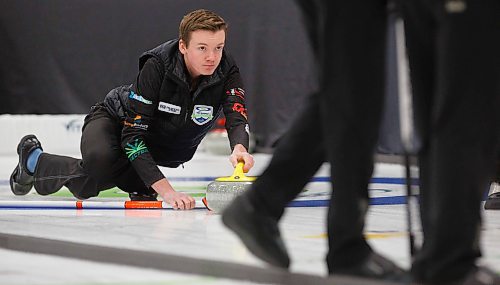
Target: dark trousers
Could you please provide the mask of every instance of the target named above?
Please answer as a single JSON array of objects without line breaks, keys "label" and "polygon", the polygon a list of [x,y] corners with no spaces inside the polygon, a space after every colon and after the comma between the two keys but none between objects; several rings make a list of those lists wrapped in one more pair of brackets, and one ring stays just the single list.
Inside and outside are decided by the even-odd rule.
[{"label": "dark trousers", "polygon": [[[373,170],[373,153],[377,138],[383,100],[383,91],[386,15],[385,1],[325,1],[316,5],[316,14],[311,11],[312,2],[298,1],[302,8],[311,40],[319,62],[322,86],[321,92],[312,95],[306,107],[292,125],[278,145],[268,167],[254,183],[253,190],[247,194],[259,211],[280,219],[286,204],[295,198],[325,160],[330,162],[334,188],[328,214],[329,252],[327,258],[328,268],[331,273],[334,269],[361,263],[372,251],[363,237],[364,219],[368,205],[368,184]],[[333,11],[332,17],[326,17]]]},{"label": "dark trousers", "polygon": [[323,20],[320,36],[321,98],[321,110],[327,158],[331,165],[331,172],[333,191],[328,214],[328,226],[329,248],[327,259],[330,270],[360,264],[372,252],[363,235],[366,213],[369,203],[368,186],[373,170],[373,158],[378,136],[382,113],[384,91],[387,14],[386,0],[328,1],[324,0],[321,11]]},{"label": "dark trousers", "polygon": [[40,156],[35,173],[35,181],[34,186],[37,192],[42,195],[48,195],[56,192],[65,185],[76,197],[84,199],[96,196],[102,191],[117,186],[125,192],[151,193],[153,190],[146,187],[131,165],[120,145],[121,128],[116,119],[112,118],[102,106],[94,106],[86,118],[82,132],[81,147],[82,159],[45,153]]},{"label": "dark trousers", "polygon": [[[327,258],[329,271],[361,262],[371,251],[363,236],[364,220],[368,204],[367,186],[373,170],[373,154],[377,140],[383,102],[386,17],[386,1],[323,1],[314,19],[306,18],[306,22],[312,38],[317,37],[321,82],[321,91],[310,98],[310,103],[295,122],[277,147],[269,165],[247,194],[259,211],[279,219],[287,203],[293,199],[325,160],[330,162],[333,190],[328,216],[329,252]],[[410,48],[416,127],[423,140],[423,147],[418,154],[421,169],[422,221],[425,241],[415,260],[412,271],[417,280],[439,282],[445,280],[457,280],[470,270],[479,254],[477,246],[480,217],[480,199],[494,168],[497,120],[494,115],[498,107],[498,58],[495,54],[499,49],[493,30],[499,31],[498,26],[484,27],[489,23],[498,23],[491,10],[486,18],[472,26],[464,26],[453,33],[455,37],[463,32],[466,37],[483,29],[469,44],[477,45],[485,40],[484,36],[489,33],[488,45],[475,52],[452,36],[441,38],[439,43],[425,43]],[[421,30],[421,34],[413,34],[412,27],[408,27],[408,44],[422,37],[430,40],[436,36],[429,31]],[[408,18],[410,22],[430,24],[424,17],[417,20]],[[483,51],[475,63],[470,57]],[[310,9],[303,9],[305,16],[314,15]],[[429,47],[439,47],[440,52],[431,51]],[[309,1],[298,1],[303,8]]]},{"label": "dark trousers", "polygon": [[[289,129],[279,141],[269,165],[253,184],[252,190],[247,193],[259,210],[278,220],[282,216],[285,206],[300,193],[311,178],[315,174],[326,159],[326,154],[324,146],[320,110],[319,93],[312,93],[308,99],[304,107],[292,123]],[[306,0],[298,0],[297,3],[301,9],[313,52],[318,56],[318,46],[317,27],[318,23],[317,11],[318,7],[316,1]]]},{"label": "dark trousers", "polygon": [[500,28],[500,2],[495,0],[475,1],[401,1],[405,25],[413,91],[416,128],[422,138],[423,145],[419,153],[421,222],[424,236],[424,243],[414,260],[412,271],[417,280],[439,282],[455,280],[466,274],[474,265],[476,258],[480,256],[479,244],[481,215],[480,202],[494,173],[498,135],[498,126],[500,63],[500,39],[498,35]]},{"label": "dark trousers", "polygon": [[282,216],[285,206],[297,196],[303,189],[325,160],[325,154],[321,129],[320,115],[318,111],[318,97],[315,93],[310,99],[304,109],[292,124],[291,127],[280,141],[275,150],[272,158],[266,169],[252,185],[252,191],[247,192],[250,198],[261,212],[273,217],[277,220]]}]

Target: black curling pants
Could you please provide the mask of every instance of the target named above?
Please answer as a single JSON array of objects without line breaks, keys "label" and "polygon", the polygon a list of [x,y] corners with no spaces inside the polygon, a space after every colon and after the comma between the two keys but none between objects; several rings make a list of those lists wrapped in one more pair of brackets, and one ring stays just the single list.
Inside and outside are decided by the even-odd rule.
[{"label": "black curling pants", "polygon": [[[304,107],[294,120],[288,130],[280,140],[267,167],[264,171],[252,185],[252,190],[246,193],[258,210],[278,220],[283,214],[285,206],[299,194],[325,161],[326,155],[323,142],[322,125],[320,111],[319,93],[313,93],[308,97]],[[317,11],[318,7],[316,1],[304,0],[295,1],[300,7],[307,30],[313,52],[318,56],[318,45],[317,28],[318,22]]]},{"label": "black curling pants", "polygon": [[[467,8],[464,14],[445,14],[441,11],[428,11],[430,7],[444,9],[446,1],[423,1],[403,1],[412,80],[416,129],[422,139],[422,148],[419,153],[422,228],[425,240],[412,265],[412,275],[418,281],[441,283],[458,280],[472,269],[480,252],[478,247],[480,226],[480,200],[493,174],[496,154],[498,120],[495,116],[499,107],[499,38],[494,35],[500,29],[498,1],[489,1],[483,8],[478,1],[466,1]],[[386,14],[385,1],[331,1],[323,1],[318,17],[323,23],[310,35],[317,34],[321,72],[321,91],[310,98],[310,103],[280,142],[268,167],[247,194],[259,211],[279,219],[286,204],[298,194],[323,161],[330,161],[334,189],[328,215],[329,251],[327,258],[329,271],[361,262],[371,251],[362,234],[368,201],[367,186],[373,170],[373,157],[382,111],[383,97]],[[449,3],[451,9],[457,9],[456,3]]]},{"label": "black curling pants", "polygon": [[[368,184],[372,174],[374,149],[376,144],[383,100],[386,12],[385,1],[320,1],[316,2],[298,1],[304,14],[311,42],[319,61],[322,90],[310,97],[307,105],[278,144],[268,167],[254,183],[252,191],[246,193],[258,210],[275,218],[280,218],[287,203],[296,197],[322,164],[326,161],[330,162],[333,190],[328,217],[328,229],[329,251],[327,258],[329,273],[335,272],[335,268],[349,267],[364,261],[372,251],[363,236],[364,220],[368,204]],[[320,4],[314,8],[310,5]]]},{"label": "black curling pants", "polygon": [[423,246],[414,258],[412,273],[417,281],[441,284],[459,279],[471,270],[480,254],[479,245],[481,226],[480,202],[494,174],[498,135],[498,116],[500,92],[499,86],[500,72],[500,39],[498,35],[500,28],[500,2],[496,0],[472,1],[400,1],[405,22],[407,44],[413,90],[416,129],[422,137],[422,148],[419,153],[421,222],[424,236]]},{"label": "black curling pants", "polygon": [[84,199],[96,196],[102,191],[116,186],[126,192],[151,193],[155,190],[148,189],[134,170],[122,149],[120,143],[121,130],[118,122],[110,116],[103,106],[95,105],[86,117],[82,132],[81,147],[82,159],[45,153],[41,153],[35,173],[35,190],[41,195],[48,195],[56,192],[65,186],[78,198]]},{"label": "black curling pants", "polygon": [[323,136],[320,130],[321,126],[317,94],[313,94],[309,99],[306,106],[292,124],[291,127],[277,145],[270,163],[264,171],[252,185],[252,191],[247,192],[254,205],[261,211],[278,220],[282,216],[285,206],[299,194],[314,175],[323,163],[325,158],[325,153],[323,145]]}]

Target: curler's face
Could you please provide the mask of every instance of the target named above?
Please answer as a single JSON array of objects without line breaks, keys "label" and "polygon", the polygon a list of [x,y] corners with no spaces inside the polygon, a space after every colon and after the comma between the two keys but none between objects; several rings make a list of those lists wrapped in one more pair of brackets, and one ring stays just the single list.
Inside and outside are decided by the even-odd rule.
[{"label": "curler's face", "polygon": [[206,30],[198,30],[192,32],[188,43],[187,43],[180,39],[179,46],[179,50],[183,55],[186,66],[192,78],[195,78],[201,75],[212,75],[218,66],[221,60],[225,41],[225,31],[221,30],[214,32]]}]

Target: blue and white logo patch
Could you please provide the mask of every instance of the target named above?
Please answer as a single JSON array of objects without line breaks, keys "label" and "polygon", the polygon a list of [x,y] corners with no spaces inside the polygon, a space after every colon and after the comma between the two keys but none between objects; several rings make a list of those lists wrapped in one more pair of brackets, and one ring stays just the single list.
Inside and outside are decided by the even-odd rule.
[{"label": "blue and white logo patch", "polygon": [[200,105],[195,105],[193,109],[193,112],[191,118],[197,125],[203,125],[213,119],[213,108],[212,106]]},{"label": "blue and white logo patch", "polygon": [[136,100],[143,103],[148,105],[152,104],[152,101],[150,100],[148,100],[141,96],[137,94],[135,94],[131,89],[129,96],[130,99]]}]

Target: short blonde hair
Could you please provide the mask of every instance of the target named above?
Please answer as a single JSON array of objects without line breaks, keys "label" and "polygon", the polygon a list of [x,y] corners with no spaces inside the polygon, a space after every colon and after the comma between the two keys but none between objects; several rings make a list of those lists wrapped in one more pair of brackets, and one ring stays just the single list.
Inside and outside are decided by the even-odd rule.
[{"label": "short blonde hair", "polygon": [[191,12],[184,16],[180,23],[179,28],[179,38],[185,42],[186,46],[189,44],[190,38],[192,32],[198,30],[206,30],[214,32],[221,30],[227,31],[228,26],[223,18],[211,11],[203,9],[199,9]]}]

